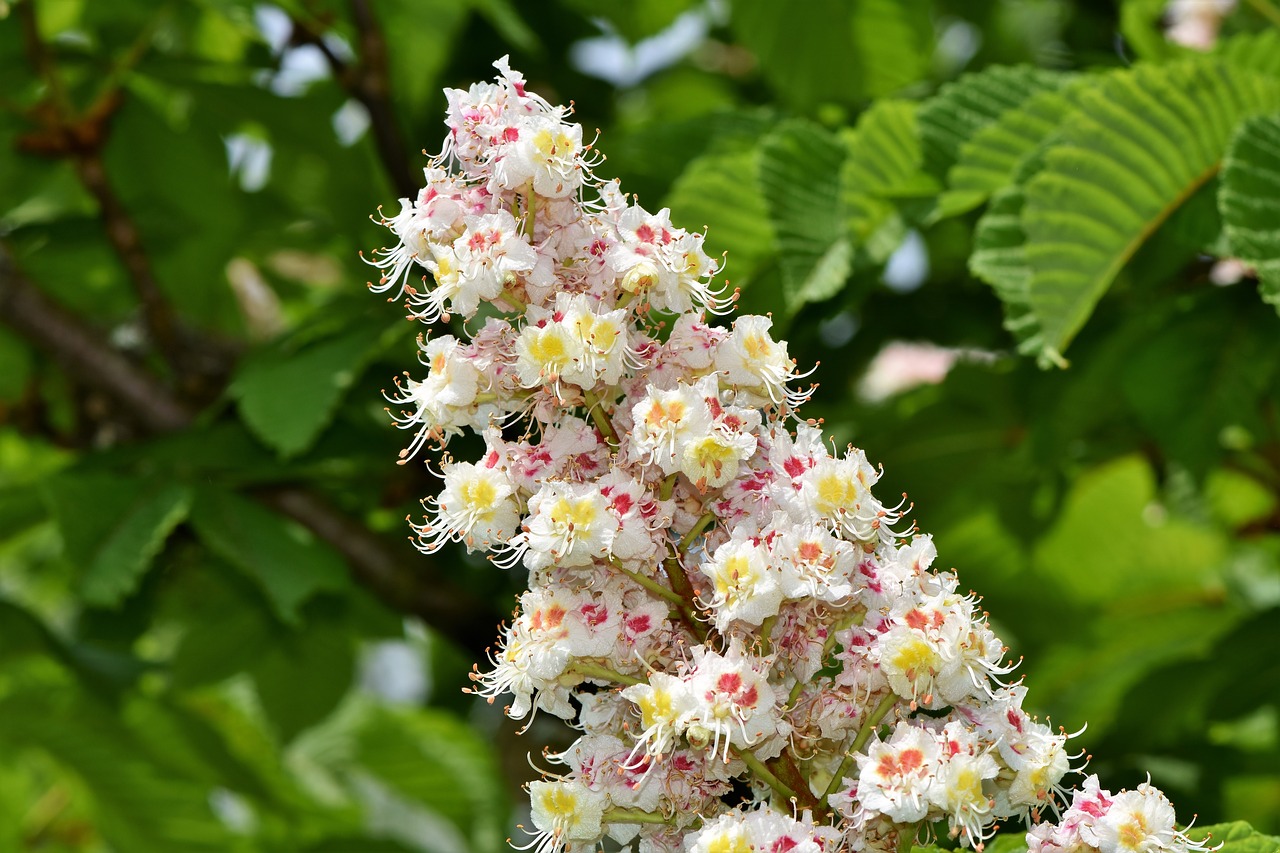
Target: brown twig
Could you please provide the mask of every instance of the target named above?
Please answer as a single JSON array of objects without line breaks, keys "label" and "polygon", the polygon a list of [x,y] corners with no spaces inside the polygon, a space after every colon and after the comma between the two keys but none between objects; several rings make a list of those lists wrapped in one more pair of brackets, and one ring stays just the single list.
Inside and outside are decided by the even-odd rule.
[{"label": "brown twig", "polygon": [[323,28],[295,18],[293,38],[295,43],[312,45],[321,51],[338,83],[367,110],[379,158],[397,195],[412,198],[416,196],[419,188],[392,102],[386,40],[367,0],[350,0],[357,33],[357,61],[350,64],[338,56],[324,40]]},{"label": "brown twig", "polygon": [[0,319],[33,344],[50,354],[69,375],[81,378],[107,390],[129,411],[140,426],[151,432],[166,432],[182,428],[190,423],[191,415],[165,388],[123,355],[105,344],[76,317],[54,302],[19,273],[7,249],[0,246]]},{"label": "brown twig", "polygon": [[[325,498],[300,486],[285,486],[258,495],[265,503],[292,517],[343,554],[353,578],[393,609],[421,617],[427,624],[476,653],[491,639],[491,625],[499,617],[485,613],[485,605],[432,568],[432,564],[415,554],[412,566],[375,534],[331,505]],[[80,319],[50,299],[20,273],[6,247],[0,243],[0,320],[41,350],[49,353],[69,376],[101,390],[122,405],[142,431],[157,434],[183,429],[193,422],[193,413],[151,374],[108,345]]]},{"label": "brown twig", "polygon": [[76,110],[65,92],[53,56],[40,36],[34,1],[27,0],[19,5],[28,61],[48,88],[48,98],[31,114],[39,128],[20,137],[17,144],[21,151],[48,157],[71,159],[84,186],[97,201],[108,239],[125,268],[140,303],[144,323],[154,344],[180,378],[192,372],[193,365],[183,344],[176,315],[162,291],[142,243],[138,227],[111,187],[101,155],[109,135],[111,121],[123,102],[120,80],[124,69],[138,63],[150,39],[149,30],[132,47],[93,103],[82,111]]},{"label": "brown twig", "polygon": [[140,232],[135,222],[111,186],[100,152],[95,150],[80,154],[74,161],[82,183],[97,200],[108,239],[125,268],[139,301],[144,323],[151,338],[167,361],[180,376],[188,374],[191,368],[174,311],[162,291],[142,242]]}]

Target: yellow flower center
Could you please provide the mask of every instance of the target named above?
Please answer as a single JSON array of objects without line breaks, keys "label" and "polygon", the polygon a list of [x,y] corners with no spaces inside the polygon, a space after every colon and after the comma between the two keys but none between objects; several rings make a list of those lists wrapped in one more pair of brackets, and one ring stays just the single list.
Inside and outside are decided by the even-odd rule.
[{"label": "yellow flower center", "polygon": [[816,484],[817,498],[817,509],[825,515],[833,515],[842,510],[851,510],[856,506],[858,494],[857,488],[852,481],[833,472],[822,475]]},{"label": "yellow flower center", "polygon": [[918,678],[922,674],[935,672],[939,662],[937,654],[931,645],[921,638],[913,638],[900,646],[893,655],[892,662],[895,668],[905,673],[912,679]]},{"label": "yellow flower center", "polygon": [[478,511],[491,509],[497,498],[497,488],[490,480],[481,477],[477,477],[470,480],[464,485],[461,497],[469,510]]},{"label": "yellow flower center", "polygon": [[589,528],[596,518],[596,507],[591,501],[585,499],[572,502],[564,498],[560,498],[553,507],[550,514],[552,522],[557,525],[566,526],[571,529]]}]

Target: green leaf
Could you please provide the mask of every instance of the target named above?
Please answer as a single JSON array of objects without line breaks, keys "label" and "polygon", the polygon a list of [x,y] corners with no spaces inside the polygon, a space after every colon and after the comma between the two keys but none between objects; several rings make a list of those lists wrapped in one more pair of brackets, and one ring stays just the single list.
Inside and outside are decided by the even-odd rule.
[{"label": "green leaf", "polygon": [[[1094,469],[1079,478],[1067,497],[1051,530],[1039,541],[1034,557],[1037,570],[1069,593],[1071,600],[1099,605],[1157,590],[1166,593],[1200,588],[1225,556],[1225,537],[1211,528],[1171,515],[1158,506],[1154,473],[1141,457],[1128,456]],[[1105,546],[1091,546],[1101,519],[1106,519],[1107,535]]]},{"label": "green leaf", "polygon": [[403,333],[406,324],[397,323],[389,328],[384,319],[359,319],[350,328],[326,329],[317,340],[304,330],[302,336],[289,339],[254,355],[241,367],[229,389],[247,426],[264,442],[286,458],[309,449],[332,418],[343,396],[368,362],[391,340]]},{"label": "green leaf", "polygon": [[1120,11],[1120,25],[1121,33],[1140,58],[1151,60],[1164,60],[1189,53],[1189,49],[1169,40],[1165,35],[1165,18],[1169,3],[1165,0],[1123,0]]},{"label": "green leaf", "polygon": [[451,715],[431,709],[372,709],[369,719],[359,732],[355,757],[361,767],[376,776],[395,790],[443,815],[469,836],[474,850],[494,849],[506,830],[506,802],[492,748],[469,727]]},{"label": "green leaf", "polygon": [[[1230,311],[1225,299],[1218,298],[1191,305],[1186,313],[1161,327],[1133,356],[1123,372],[1122,389],[1139,420],[1157,440],[1166,455],[1202,477],[1224,452],[1219,438],[1224,428],[1244,426],[1261,435],[1265,428],[1259,422],[1260,403],[1280,367],[1280,353],[1274,344],[1280,335],[1280,321],[1265,312],[1242,310]],[[1197,400],[1194,406],[1185,405],[1191,399]]]},{"label": "green leaf", "polygon": [[0,233],[6,233],[22,227],[65,219],[82,219],[96,213],[96,204],[68,162],[50,163],[37,162],[26,164],[6,178],[6,185],[0,192]]},{"label": "green leaf", "polygon": [[984,849],[984,853],[1024,853],[1028,848],[1025,834],[1019,832],[1005,831],[998,833]]},{"label": "green leaf", "polygon": [[852,251],[847,237],[845,215],[839,182],[830,177],[839,174],[845,155],[844,148],[834,136],[816,124],[803,120],[791,120],[780,125],[761,141],[758,178],[777,238],[786,307],[792,313],[807,302],[828,298],[840,290],[849,274]]},{"label": "green leaf", "polygon": [[1216,54],[1226,61],[1245,70],[1249,70],[1273,77],[1280,77],[1280,32],[1275,29],[1268,29],[1261,32],[1238,35],[1218,42]]},{"label": "green leaf", "polygon": [[289,742],[301,732],[327,717],[350,688],[355,671],[354,638],[344,625],[328,620],[310,620],[302,631],[277,638],[250,671],[263,707],[284,742]]},{"label": "green leaf", "polygon": [[331,838],[301,849],[300,853],[417,853],[418,849],[393,840],[363,836],[344,836]]},{"label": "green leaf", "polygon": [[900,244],[905,227],[894,201],[930,197],[936,194],[939,188],[937,181],[922,169],[923,158],[916,123],[916,104],[908,101],[883,100],[875,103],[860,116],[856,127],[842,131],[842,139],[848,151],[841,170],[840,183],[849,228],[854,245],[865,252],[873,263],[883,263]]},{"label": "green leaf", "polygon": [[1070,91],[1065,87],[1061,89],[1046,89],[1035,93],[1020,106],[1006,111],[996,120],[979,129],[961,145],[956,162],[949,169],[947,177],[948,190],[939,203],[938,217],[943,217],[963,213],[987,199],[989,195],[1014,181],[1028,158],[1038,151],[1060,126],[1073,108]]},{"label": "green leaf", "polygon": [[46,500],[62,534],[66,554],[79,570],[82,596],[87,603],[114,608],[133,592],[174,528],[186,518],[190,505],[190,493],[185,486],[156,480],[144,480],[97,473],[69,473],[50,480],[45,487]]},{"label": "green leaf", "polygon": [[857,99],[859,76],[849,0],[812,0],[801,16],[786,5],[769,0],[736,0],[731,7],[733,30],[741,41],[755,56],[764,77],[780,98],[801,109],[810,109],[825,102],[846,103]]},{"label": "green leaf", "polygon": [[[420,124],[427,119],[431,106],[439,102],[439,92],[442,85],[441,76],[463,29],[471,15],[471,6],[490,5],[499,13],[506,4],[496,3],[483,4],[448,0],[384,0],[375,6],[380,32],[385,33],[388,69],[395,105],[407,112],[412,122]],[[428,147],[433,148],[440,143],[438,138],[430,140]],[[491,68],[487,68],[487,77],[497,73]],[[430,20],[430,26],[422,25]]]},{"label": "green leaf", "polygon": [[1034,354],[1034,344],[1025,344],[1036,332],[1035,318],[1031,315],[1028,292],[1031,280],[1031,271],[1025,252],[1026,237],[1021,218],[1026,199],[1023,185],[1014,184],[995,192],[987,209],[977,224],[969,267],[972,273],[992,286],[1003,305],[1005,327],[1020,341],[1019,352]]},{"label": "green leaf", "polygon": [[1225,158],[1218,198],[1228,242],[1232,254],[1256,266],[1263,299],[1280,310],[1280,115],[1258,116],[1242,123],[1232,139]]},{"label": "green leaf", "polygon": [[1232,130],[1239,119],[1272,109],[1280,102],[1280,84],[1215,61],[1200,61],[1167,66],[1143,66],[1111,75],[1100,85],[1082,90],[1079,109],[1065,127],[1060,141],[1045,152],[1045,167],[1028,181],[1022,223],[1027,235],[1026,257],[1032,271],[1027,297],[1039,330],[1030,340],[1042,364],[1063,364],[1061,353],[1087,319],[1099,299],[1128,260],[1174,211],[1215,175]]},{"label": "green leaf", "polygon": [[712,151],[691,161],[673,185],[665,203],[671,210],[673,221],[683,227],[694,229],[706,228],[705,248],[712,257],[727,253],[725,275],[734,285],[743,285],[774,250],[774,236],[765,202],[755,182],[743,178],[756,173],[759,154],[753,150],[727,152]]},{"label": "green leaf", "polygon": [[[524,53],[540,57],[543,53],[543,46],[537,34],[523,18],[511,0],[470,0],[473,6],[493,27],[506,42]],[[415,2],[414,7],[420,11],[420,4]],[[415,57],[421,52],[415,49]]]},{"label": "green leaf", "polygon": [[290,624],[299,624],[301,605],[321,591],[343,591],[349,584],[342,558],[301,526],[233,493],[212,488],[198,490],[191,511],[191,521],[202,540],[216,553],[233,564],[262,587],[280,619]]},{"label": "green leaf", "polygon": [[937,95],[924,102],[917,113],[926,169],[941,179],[960,157],[962,146],[984,127],[1000,118],[1003,114],[1022,105],[1039,92],[1059,88],[1066,80],[1064,75],[1028,66],[994,66],[979,72],[965,75],[958,80],[943,86]]},{"label": "green leaf", "polygon": [[932,4],[918,0],[859,0],[853,4],[851,21],[853,40],[859,75],[857,83],[862,93],[870,97],[879,97],[896,92],[927,76],[932,64],[933,45]]},{"label": "green leaf", "polygon": [[45,520],[48,516],[47,508],[41,498],[41,492],[38,487],[25,485],[0,488],[0,540],[4,540]]},{"label": "green leaf", "polygon": [[658,34],[673,24],[677,18],[701,5],[694,0],[647,0],[643,2],[610,2],[602,3],[597,0],[566,0],[565,4],[586,18],[600,18],[606,21],[617,34],[633,45]]},{"label": "green leaf", "polygon": [[841,180],[848,193],[891,199],[926,197],[938,192],[939,183],[930,175],[922,171],[923,157],[917,124],[917,105],[911,101],[883,100],[875,103],[861,115],[855,127],[842,133],[847,153],[842,169]]},{"label": "green leaf", "polygon": [[18,401],[26,391],[32,372],[32,358],[30,349],[20,340],[7,330],[0,329],[0,364],[5,366],[0,372],[0,403]]},{"label": "green leaf", "polygon": [[147,759],[137,736],[117,721],[109,708],[64,695],[53,696],[42,690],[40,695],[21,694],[8,696],[0,705],[0,739],[10,756],[20,749],[39,749],[76,774],[92,797],[97,827],[114,849],[150,853],[228,850],[229,837],[209,807],[209,787],[162,769]]},{"label": "green leaf", "polygon": [[824,104],[853,104],[865,98],[889,94],[925,77],[931,68],[933,41],[931,5],[923,0],[817,0],[805,6],[803,15],[790,6],[768,0],[737,0],[732,5],[731,26],[742,44],[755,55],[762,75],[780,99],[801,110],[811,110]]},{"label": "green leaf", "polygon": [[1234,822],[1193,827],[1187,831],[1188,838],[1198,841],[1207,840],[1211,842],[1211,846],[1222,844],[1218,853],[1277,853],[1280,849],[1280,837],[1259,833],[1243,820]]},{"label": "green leaf", "polygon": [[[1070,622],[1082,629],[1062,634],[1036,662],[1034,690],[1038,704],[1055,709],[1054,723],[1078,725],[1088,722],[1091,738],[1103,738],[1125,710],[1125,697],[1148,673],[1175,662],[1201,659],[1211,651],[1217,639],[1231,629],[1240,618],[1239,610],[1208,603],[1182,607],[1152,606],[1166,598],[1112,602],[1107,609]],[[1077,571],[1096,578],[1097,574],[1078,565]]]},{"label": "green leaf", "polygon": [[272,645],[275,639],[271,615],[253,596],[239,595],[225,583],[217,583],[205,574],[190,574],[185,585],[199,592],[200,599],[177,617],[186,628],[169,663],[169,671],[174,687],[183,690],[221,681],[250,668]]}]

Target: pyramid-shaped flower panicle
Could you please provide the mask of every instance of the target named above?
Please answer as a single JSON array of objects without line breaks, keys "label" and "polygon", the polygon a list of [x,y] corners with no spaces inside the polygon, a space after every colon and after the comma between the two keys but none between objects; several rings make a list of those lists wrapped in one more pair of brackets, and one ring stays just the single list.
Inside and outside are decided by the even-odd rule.
[{"label": "pyramid-shaped flower panicle", "polygon": [[835,453],[819,428],[799,415],[812,390],[767,316],[720,321],[735,299],[715,278],[722,264],[705,254],[702,234],[681,229],[666,210],[650,213],[592,172],[600,157],[567,110],[536,96],[503,58],[495,81],[448,92],[448,138],[425,170],[426,186],[384,222],[397,241],[370,260],[381,272],[372,290],[406,300],[412,317],[432,325],[455,317],[467,340],[443,334],[419,342],[425,374],[407,375],[390,397],[398,425],[413,433],[402,462],[467,430],[480,434],[485,450],[473,461],[441,460],[441,492],[424,500],[425,517],[411,528],[422,551],[460,543],[506,569],[525,568],[530,586],[471,689],[520,720],[542,711],[562,718],[583,734],[558,760],[567,772],[531,785],[531,848],[541,853],[590,848],[606,836],[646,851],[779,851],[890,850],[938,821],[964,846],[980,849],[999,821],[1025,820],[1034,851],[1198,851],[1176,828],[1169,802],[1149,785],[1111,796],[1090,777],[1067,805],[1064,781],[1073,770],[1067,735],[1026,714],[1022,683],[1009,683],[1005,648],[954,573],[931,570],[936,550],[873,492],[881,473],[858,448]]}]

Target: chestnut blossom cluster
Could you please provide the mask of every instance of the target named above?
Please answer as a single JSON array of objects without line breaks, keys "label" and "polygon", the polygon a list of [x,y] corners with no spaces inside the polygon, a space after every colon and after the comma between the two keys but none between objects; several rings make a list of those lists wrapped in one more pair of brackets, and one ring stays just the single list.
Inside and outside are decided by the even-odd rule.
[{"label": "chestnut blossom cluster", "polygon": [[735,299],[712,282],[722,266],[704,251],[703,235],[674,225],[666,209],[653,214],[591,171],[600,159],[566,109],[534,95],[503,59],[495,81],[448,92],[448,138],[425,171],[426,186],[384,222],[398,241],[371,260],[383,272],[372,289],[406,301],[412,317],[429,324],[452,320],[469,333],[420,338],[421,373],[405,376],[389,396],[397,423],[412,435],[403,459],[471,430],[485,447],[475,462],[441,456],[439,494],[427,499],[413,538],[424,552],[457,542],[506,569],[527,571],[529,586],[472,691],[523,720],[541,712],[561,718],[582,734],[568,750],[550,757],[561,769],[528,786],[533,827],[526,848],[541,853],[595,849],[606,837],[643,852],[894,851],[939,831],[980,850],[999,822],[1026,821],[1036,853],[1088,849],[1142,853],[1198,849],[1176,830],[1167,800],[1148,786],[1112,797],[1090,780],[1064,811],[1070,737],[1024,712],[1025,687],[1005,679],[1013,668],[973,594],[963,592],[954,573],[932,569],[936,549],[872,493],[881,472],[855,447],[836,452],[799,409],[811,392],[767,315],[724,320]]}]

